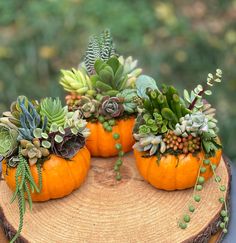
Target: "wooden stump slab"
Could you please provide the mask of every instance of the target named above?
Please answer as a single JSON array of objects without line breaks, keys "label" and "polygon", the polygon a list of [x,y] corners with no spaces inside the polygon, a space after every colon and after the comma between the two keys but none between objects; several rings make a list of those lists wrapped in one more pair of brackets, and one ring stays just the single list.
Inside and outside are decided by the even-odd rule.
[{"label": "wooden stump slab", "polygon": [[[152,243],[156,242],[161,243],[194,242],[207,242],[209,238],[219,230],[219,215],[222,205],[218,201],[220,194],[213,179],[205,183],[204,189],[201,193],[202,199],[191,218],[191,222],[186,230],[182,230],[177,227],[177,221],[182,215],[192,194],[192,189],[182,191],[168,192],[157,190],[143,180],[139,175],[136,169],[133,155],[130,153],[124,157],[124,164],[122,169],[123,179],[121,182],[116,182],[114,178],[113,167],[116,158],[110,158],[106,159],[96,158],[92,158],[92,166],[87,179],[80,189],[65,198],[41,203],[34,203],[32,213],[27,209],[23,230],[19,242],[46,243],[76,243],[80,242],[97,243],[126,243],[145,242]],[[3,179],[0,184],[0,205],[1,209],[0,216],[6,234],[11,238],[18,226],[18,210],[17,203],[9,204],[12,193],[9,189]],[[226,159],[222,159],[216,173],[222,177],[222,184],[227,185],[227,191],[224,196],[229,198],[230,178],[230,171]]]}]

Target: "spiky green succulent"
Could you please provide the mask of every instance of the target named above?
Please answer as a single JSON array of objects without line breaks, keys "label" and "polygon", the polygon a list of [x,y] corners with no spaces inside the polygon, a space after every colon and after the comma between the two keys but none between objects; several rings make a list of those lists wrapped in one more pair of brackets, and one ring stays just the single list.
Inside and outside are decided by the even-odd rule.
[{"label": "spiky green succulent", "polygon": [[59,98],[54,99],[52,98],[46,98],[42,100],[40,104],[40,113],[42,120],[47,120],[47,124],[46,129],[47,132],[50,131],[52,124],[56,124],[59,127],[63,127],[65,123],[67,112],[68,112],[67,107],[63,107]]},{"label": "spiky green succulent", "polygon": [[[10,111],[4,112],[3,113],[3,117],[0,118],[0,122],[3,124],[5,124],[10,127],[16,129],[20,127],[21,127],[21,123],[20,118],[22,114],[24,114],[28,113],[28,115],[32,116],[32,117],[35,121],[38,120],[37,114],[39,107],[39,105],[37,101],[33,100],[34,101],[29,101],[27,97],[23,96],[19,96],[16,101],[13,102],[10,107]],[[23,105],[23,109],[22,107]]]},{"label": "spiky green succulent", "polygon": [[46,119],[41,120],[40,116],[36,108],[33,103],[29,101],[26,97],[18,97],[16,104],[17,111],[19,115],[19,119],[20,125],[18,128],[19,135],[17,139],[19,140],[17,141],[23,140],[21,139],[31,140],[34,138],[33,133],[36,128],[41,126],[43,130],[44,129],[45,129],[47,121]]},{"label": "spiky green succulent", "polygon": [[120,100],[121,98],[124,107],[124,111],[130,114],[137,112],[137,104],[138,106],[137,99],[137,93],[136,89],[125,89],[116,95]]},{"label": "spiky green succulent", "polygon": [[147,98],[143,98],[143,115],[146,126],[150,127],[151,131],[156,133],[160,132],[163,133],[167,131],[167,129],[174,129],[176,124],[180,121],[178,120],[185,115],[190,113],[190,112],[183,103],[182,103],[177,91],[174,87],[170,86],[163,86],[162,90],[157,90],[159,89],[154,90],[148,87],[146,91]]},{"label": "spiky green succulent", "polygon": [[96,92],[93,87],[89,77],[88,76],[81,68],[81,70],[79,69],[77,70],[73,68],[70,70],[61,70],[61,73],[62,75],[59,82],[63,87],[66,91],[74,93],[80,95],[94,95]]},{"label": "spiky green succulent", "polygon": [[84,64],[88,73],[91,75],[95,73],[95,71],[94,67],[96,60],[100,59],[101,60],[106,61],[111,57],[116,55],[115,49],[110,31],[111,30],[106,29],[99,35],[101,36],[94,36],[90,37],[90,38],[87,50],[85,56],[84,60]]},{"label": "spiky green succulent", "polygon": [[19,134],[18,135],[18,131],[3,124],[0,124],[0,156],[3,157],[8,157],[12,154],[13,154],[15,150],[16,150],[18,145],[17,138]]},{"label": "spiky green succulent", "polygon": [[123,90],[130,87],[127,83],[128,77],[128,76],[123,74],[123,67],[120,63],[118,59],[115,57],[111,57],[108,61],[104,61],[100,59],[96,60],[94,67],[95,69],[95,74],[91,76],[91,80],[93,85],[99,92],[100,93],[104,95],[114,96],[116,95]]}]

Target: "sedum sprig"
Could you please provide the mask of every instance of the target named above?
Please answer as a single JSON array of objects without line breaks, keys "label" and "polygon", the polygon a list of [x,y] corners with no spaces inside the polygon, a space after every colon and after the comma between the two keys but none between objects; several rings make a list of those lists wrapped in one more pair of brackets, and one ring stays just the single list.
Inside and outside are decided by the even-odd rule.
[{"label": "sedum sprig", "polygon": [[187,90],[184,90],[184,98],[185,102],[190,106],[188,108],[191,110],[195,109],[193,108],[201,109],[203,106],[202,98],[204,94],[207,95],[211,95],[212,93],[212,92],[209,88],[213,87],[215,83],[220,83],[222,78],[222,73],[221,69],[216,69],[216,72],[214,76],[212,73],[210,73],[208,74],[207,81],[205,85],[203,86],[199,84],[196,88],[189,93]]}]

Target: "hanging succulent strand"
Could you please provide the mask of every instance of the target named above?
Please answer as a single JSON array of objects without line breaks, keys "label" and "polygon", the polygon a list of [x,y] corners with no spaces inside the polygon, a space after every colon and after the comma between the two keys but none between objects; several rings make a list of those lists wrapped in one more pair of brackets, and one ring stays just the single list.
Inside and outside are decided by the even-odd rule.
[{"label": "hanging succulent strand", "polygon": [[[19,236],[22,230],[23,226],[24,216],[26,207],[26,203],[25,194],[27,195],[30,210],[32,210],[32,203],[31,192],[37,191],[35,192],[40,193],[42,186],[42,177],[41,170],[39,171],[38,169],[39,187],[36,184],[31,173],[30,168],[27,161],[22,155],[21,151],[22,151],[20,147],[18,154],[19,162],[19,163],[16,170],[15,183],[16,181],[16,187],[15,191],[11,200],[11,203],[13,203],[17,197],[18,201],[19,215],[19,224],[17,232],[15,236],[11,239],[10,243],[12,243],[16,241],[16,240]],[[28,186],[30,186],[30,190],[29,188]]]}]

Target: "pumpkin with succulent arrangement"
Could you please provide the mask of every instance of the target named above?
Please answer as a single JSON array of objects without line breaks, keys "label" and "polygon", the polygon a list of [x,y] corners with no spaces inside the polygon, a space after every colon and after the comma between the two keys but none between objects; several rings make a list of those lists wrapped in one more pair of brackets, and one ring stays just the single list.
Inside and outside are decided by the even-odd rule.
[{"label": "pumpkin with succulent arrangement", "polygon": [[69,112],[67,107],[62,107],[61,103],[59,99],[45,98],[41,102],[35,101],[29,101],[25,96],[21,96],[12,104],[9,112],[4,112],[2,118],[0,118],[0,154],[4,159],[2,162],[2,172],[5,180],[10,189],[14,191],[11,203],[17,198],[19,207],[20,217],[20,221],[18,231],[11,242],[14,242],[19,236],[23,226],[23,218],[26,208],[26,203],[25,199],[27,199],[31,210],[33,201],[46,201],[50,199],[60,198],[70,194],[74,190],[78,188],[85,179],[90,166],[90,154],[88,150],[85,146],[85,139],[89,134],[89,130],[86,126],[87,122],[81,118],[79,112]]},{"label": "pumpkin with succulent arrangement", "polygon": [[[140,76],[136,82],[138,93],[142,100],[142,104],[139,108],[139,114],[136,121],[133,133],[136,142],[134,146],[133,145],[137,168],[143,178],[156,188],[169,191],[176,190],[180,190],[194,187],[194,193],[189,204],[189,212],[192,213],[195,209],[194,204],[200,202],[201,198],[199,193],[203,188],[204,182],[214,175],[215,179],[222,194],[226,190],[225,186],[220,184],[221,179],[216,173],[216,169],[220,162],[222,153],[220,141],[217,134],[218,130],[215,117],[215,111],[210,104],[203,100],[203,95],[211,95],[212,91],[209,89],[217,82],[221,82],[222,71],[218,68],[215,75],[209,74],[205,85],[198,85],[191,93],[184,89],[184,98],[180,97],[178,91],[172,86],[163,85],[160,89],[157,84],[151,77],[145,76]],[[226,220],[222,222],[221,226],[226,233],[228,215],[227,206],[223,194],[219,201],[224,204],[225,209],[221,212]],[[179,226],[183,229],[185,229],[190,220],[190,216],[188,214],[179,220]],[[146,85],[142,85],[142,79],[146,79]]]},{"label": "pumpkin with succulent arrangement", "polygon": [[92,156],[104,157],[119,156],[114,168],[117,174],[116,178],[120,181],[121,177],[119,170],[122,163],[122,157],[125,152],[131,151],[134,143],[132,132],[137,112],[137,106],[140,100],[137,95],[135,84],[136,79],[140,75],[142,70],[137,67],[137,61],[129,57],[125,59],[121,56],[117,56],[114,46],[111,35],[109,30],[105,30],[100,36],[94,36],[90,39],[84,60],[80,65],[78,69],[66,70],[61,71],[62,75],[59,83],[71,94],[66,97],[68,107],[71,110],[76,110],[80,111],[84,119],[88,120],[88,127],[91,131],[91,135],[87,139],[86,145]]}]

